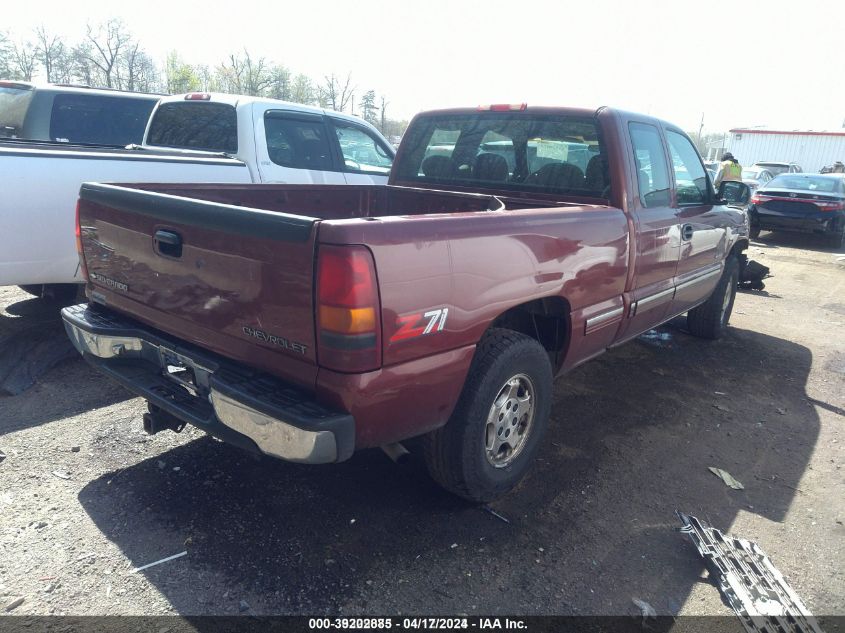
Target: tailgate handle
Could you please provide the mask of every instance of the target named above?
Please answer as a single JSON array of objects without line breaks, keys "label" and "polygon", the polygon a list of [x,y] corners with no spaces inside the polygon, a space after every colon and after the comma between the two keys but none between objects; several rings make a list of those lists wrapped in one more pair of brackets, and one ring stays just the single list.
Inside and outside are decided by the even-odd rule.
[{"label": "tailgate handle", "polygon": [[182,256],[182,237],[177,233],[172,231],[162,230],[157,230],[154,236],[154,247],[156,251],[163,255],[177,258]]}]

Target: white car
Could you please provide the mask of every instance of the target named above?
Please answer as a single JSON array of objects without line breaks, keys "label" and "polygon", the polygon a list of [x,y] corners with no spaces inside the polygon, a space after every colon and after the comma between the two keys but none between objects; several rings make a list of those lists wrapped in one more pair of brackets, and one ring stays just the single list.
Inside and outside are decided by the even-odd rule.
[{"label": "white car", "polygon": [[770,170],[763,168],[758,165],[755,165],[751,167],[742,169],[741,177],[743,182],[748,185],[752,193],[760,187],[765,185],[774,178],[774,174]]},{"label": "white car", "polygon": [[385,184],[396,151],[373,126],[358,118],[331,111],[281,101],[226,94],[192,93],[161,99],[150,116],[142,144],[121,149],[61,144],[32,143],[21,140],[0,140],[0,188],[4,192],[0,200],[0,285],[18,285],[35,294],[73,293],[77,288],[58,285],[81,283],[74,232],[74,209],[82,182],[185,183],[216,182],[239,183],[336,184]]}]

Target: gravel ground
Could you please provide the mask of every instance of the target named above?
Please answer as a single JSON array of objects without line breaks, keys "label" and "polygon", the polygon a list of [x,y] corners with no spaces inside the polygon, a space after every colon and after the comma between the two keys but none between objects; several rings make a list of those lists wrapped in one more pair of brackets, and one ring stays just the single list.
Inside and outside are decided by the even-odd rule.
[{"label": "gravel ground", "polygon": [[[8,371],[27,340],[55,365],[40,374],[34,387],[0,401],[0,555],[0,611],[24,599],[9,612],[16,614],[628,614],[638,613],[631,599],[645,600],[663,614],[729,614],[695,549],[676,530],[675,508],[697,515],[719,528],[758,542],[816,615],[845,614],[845,474],[842,470],[845,410],[845,263],[809,238],[765,235],[749,249],[751,257],[773,268],[766,291],[739,294],[728,337],[712,344],[687,335],[681,318],[558,379],[550,434],[535,469],[517,490],[492,506],[502,518],[445,494],[429,481],[419,456],[397,466],[379,451],[366,451],[336,466],[309,467],[256,458],[193,430],[146,436],[140,424],[145,405],[87,367],[79,358],[67,356],[55,308],[12,287],[0,288],[0,360]],[[707,470],[710,465],[725,469],[746,486],[732,491]],[[184,551],[187,555],[136,574],[132,569]]]}]

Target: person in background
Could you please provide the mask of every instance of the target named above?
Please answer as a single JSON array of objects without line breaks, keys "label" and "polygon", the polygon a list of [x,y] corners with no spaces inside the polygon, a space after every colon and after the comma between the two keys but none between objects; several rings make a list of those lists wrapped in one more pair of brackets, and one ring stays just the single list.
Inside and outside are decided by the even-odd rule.
[{"label": "person in background", "polygon": [[722,181],[742,181],[742,167],[730,152],[726,152],[722,157],[722,161],[719,166],[714,182],[714,186],[717,190]]}]

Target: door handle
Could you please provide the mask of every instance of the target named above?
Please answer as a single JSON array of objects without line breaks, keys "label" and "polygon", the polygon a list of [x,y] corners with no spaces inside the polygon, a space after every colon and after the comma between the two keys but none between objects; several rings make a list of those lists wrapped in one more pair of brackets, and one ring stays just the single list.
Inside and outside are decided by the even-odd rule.
[{"label": "door handle", "polygon": [[686,224],[682,226],[681,234],[682,240],[688,241],[692,239],[694,233],[694,229],[692,224]]},{"label": "door handle", "polygon": [[182,237],[177,233],[173,231],[163,230],[157,230],[154,235],[154,247],[156,251],[163,255],[177,258],[182,256]]}]

